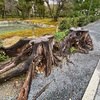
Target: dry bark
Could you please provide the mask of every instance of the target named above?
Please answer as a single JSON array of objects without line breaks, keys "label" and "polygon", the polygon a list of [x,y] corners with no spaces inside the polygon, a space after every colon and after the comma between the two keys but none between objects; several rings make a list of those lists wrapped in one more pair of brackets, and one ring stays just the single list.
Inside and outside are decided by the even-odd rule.
[{"label": "dry bark", "polygon": [[53,80],[47,84],[36,94],[33,98],[33,100],[35,100],[47,89],[49,85]]},{"label": "dry bark", "polygon": [[[50,75],[51,71],[51,67],[52,65],[56,65],[58,66],[61,62],[63,57],[67,57],[68,62],[71,54],[71,47],[72,47],[76,48],[77,52],[86,53],[87,53],[91,50],[93,50],[93,45],[92,40],[87,30],[81,29],[71,29],[69,34],[59,43],[55,42],[55,44],[53,44],[54,40],[54,36],[52,35],[46,35],[44,36],[31,39],[29,39],[25,38],[20,40],[15,44],[12,46],[7,48],[3,47],[0,48],[1,49],[10,57],[17,56],[14,60],[6,64],[4,65],[6,66],[1,66],[2,69],[0,69],[0,75],[1,75],[9,70],[15,67],[21,63],[23,64],[19,67],[6,74],[2,78],[2,75],[0,78],[0,83],[7,81],[13,77],[16,76],[26,73],[28,70],[28,73],[24,84],[19,95],[18,100],[27,100],[28,96],[29,89],[31,84],[32,74],[33,72],[33,74],[37,72],[36,70],[41,66],[42,69],[44,69],[45,75],[48,76]],[[33,70],[32,72],[32,65],[34,66]],[[43,91],[45,90],[44,88]],[[34,65],[33,64],[34,62]]]},{"label": "dry bark", "polygon": [[27,100],[28,98],[28,93],[30,89],[30,86],[32,78],[32,71],[33,67],[34,66],[30,65],[30,68],[29,68],[27,76],[22,88],[21,89],[20,93],[17,100]]},{"label": "dry bark", "polygon": [[17,57],[10,63],[9,62],[9,66],[7,63],[7,66],[3,67],[4,68],[0,70],[0,74],[1,74],[9,70],[17,65],[23,61],[25,61],[21,67],[16,69],[17,70],[14,70],[6,75],[4,77],[0,78],[0,83],[4,82],[15,76],[25,73],[28,69],[32,62],[32,61],[35,62],[35,67],[40,65],[44,66],[44,65],[46,66],[45,70],[45,74],[46,76],[50,75],[51,71],[51,66],[53,62],[54,61],[50,59],[53,59],[53,53],[51,49],[49,48],[51,48],[51,44],[50,44],[53,37],[53,35],[51,35],[49,36],[39,37],[34,39],[30,41],[29,42],[25,47],[26,48],[23,48],[21,53],[19,53]]}]

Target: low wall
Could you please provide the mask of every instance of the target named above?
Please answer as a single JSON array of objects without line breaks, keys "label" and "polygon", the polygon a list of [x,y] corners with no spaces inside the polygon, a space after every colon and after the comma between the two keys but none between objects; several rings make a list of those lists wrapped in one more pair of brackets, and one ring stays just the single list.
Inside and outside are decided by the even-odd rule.
[{"label": "low wall", "polygon": [[10,24],[17,24],[30,25],[30,26],[34,25],[34,27],[45,28],[50,27],[54,27],[54,25],[50,25],[38,23],[34,23],[26,21],[16,20],[14,21],[0,21],[0,26],[6,26]]}]

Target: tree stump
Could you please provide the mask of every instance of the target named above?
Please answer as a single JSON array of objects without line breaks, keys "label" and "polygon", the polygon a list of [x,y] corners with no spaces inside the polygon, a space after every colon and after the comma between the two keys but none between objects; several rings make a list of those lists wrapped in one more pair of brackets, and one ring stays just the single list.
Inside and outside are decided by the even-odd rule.
[{"label": "tree stump", "polygon": [[7,81],[13,77],[23,74],[27,72],[26,80],[25,81],[22,88],[20,93],[18,97],[18,100],[27,100],[28,96],[28,93],[30,89],[30,86],[32,78],[32,73],[33,75],[36,73],[37,67],[38,69],[40,68],[44,69],[45,75],[48,76],[50,75],[51,71],[51,66],[54,65],[58,65],[61,61],[60,57],[64,58],[65,56],[67,59],[68,60],[70,58],[71,52],[70,50],[72,46],[73,47],[76,48],[77,52],[86,53],[87,53],[91,50],[93,50],[93,45],[92,40],[87,30],[82,29],[72,28],[69,33],[66,37],[62,39],[60,43],[57,43],[53,35],[47,35],[35,38],[25,38],[20,40],[15,44],[9,47],[1,47],[0,50],[2,50],[10,57],[15,57],[12,61],[8,63],[3,66],[0,66],[1,67],[0,71],[0,75],[1,75],[6,72],[15,67],[21,63],[20,67],[17,68],[8,73],[4,76],[1,76],[0,79],[0,83],[6,82]]}]

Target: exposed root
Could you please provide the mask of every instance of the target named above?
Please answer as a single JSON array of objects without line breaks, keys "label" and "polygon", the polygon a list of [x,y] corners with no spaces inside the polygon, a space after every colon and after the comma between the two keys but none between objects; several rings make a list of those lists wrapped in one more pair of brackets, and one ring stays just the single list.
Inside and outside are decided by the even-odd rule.
[{"label": "exposed root", "polygon": [[[5,55],[11,56],[9,57],[17,56],[14,60],[8,63],[4,66],[3,65],[1,70],[0,68],[0,75],[15,67],[21,63],[24,63],[20,67],[10,72],[4,76],[0,78],[0,83],[7,81],[13,77],[16,76],[26,73],[28,70],[28,73],[24,84],[19,95],[18,100],[27,100],[28,96],[28,94],[32,77],[32,73],[34,77],[35,75],[33,74],[40,72],[37,70],[42,69],[43,69],[45,73],[46,76],[49,76],[51,73],[51,66],[54,65],[59,66],[59,64],[61,64],[63,58],[66,58],[66,60],[74,65],[75,64],[71,61],[70,60],[71,53],[72,53],[70,49],[73,47],[78,51],[76,52],[87,53],[91,50],[93,50],[93,45],[92,40],[87,30],[81,29],[71,29],[70,33],[59,43],[56,42],[56,40],[54,45],[54,36],[52,35],[46,35],[42,37],[32,38],[34,39],[29,39],[25,38],[20,40],[15,44],[12,46],[7,48],[3,47],[0,48],[2,50],[7,54]],[[41,95],[42,92],[45,91],[45,90],[47,86],[46,86],[34,97],[36,98]],[[33,65],[34,67],[31,66]]]}]

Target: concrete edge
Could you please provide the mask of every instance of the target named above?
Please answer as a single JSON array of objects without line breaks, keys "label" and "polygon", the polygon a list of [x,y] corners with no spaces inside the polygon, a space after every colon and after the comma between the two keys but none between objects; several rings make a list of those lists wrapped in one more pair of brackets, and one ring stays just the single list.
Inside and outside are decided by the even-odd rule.
[{"label": "concrete edge", "polygon": [[[97,90],[100,78],[100,58],[99,60],[95,70],[89,83],[83,96],[82,100],[94,100],[95,95]],[[91,67],[91,66],[90,65],[90,67]]]}]

